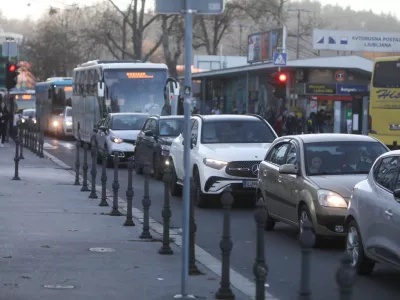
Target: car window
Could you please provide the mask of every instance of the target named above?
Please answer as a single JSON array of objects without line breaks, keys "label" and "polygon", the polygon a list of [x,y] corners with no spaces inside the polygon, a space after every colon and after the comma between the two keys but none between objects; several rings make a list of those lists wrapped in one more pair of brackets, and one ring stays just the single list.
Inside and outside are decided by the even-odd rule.
[{"label": "car window", "polygon": [[290,144],[289,150],[288,150],[285,162],[285,164],[292,164],[297,165],[298,160],[297,159],[297,150],[294,144]]},{"label": "car window", "polygon": [[276,137],[270,127],[264,122],[256,118],[253,120],[211,120],[203,121],[202,126],[202,130],[201,140],[203,144],[224,143],[272,143]]},{"label": "car window", "polygon": [[381,154],[385,153],[389,150],[379,142],[371,141],[333,141],[331,142],[326,142],[308,143],[304,144],[305,162],[307,175],[333,175],[356,174],[368,174],[374,162]]},{"label": "car window", "polygon": [[149,126],[149,130],[150,130],[155,134],[157,131],[157,121],[154,119],[150,119]]},{"label": "car window", "polygon": [[382,159],[379,168],[375,174],[374,178],[377,184],[378,184],[387,189],[391,191],[393,191],[395,187],[395,180],[397,177],[399,169],[399,165],[398,162],[399,158],[396,156],[392,156],[390,157],[386,157]]},{"label": "car window", "polygon": [[160,136],[178,136],[183,130],[184,119],[183,118],[171,119],[173,118],[169,118],[167,119],[160,119],[159,122],[159,128]]},{"label": "car window", "polygon": [[114,130],[141,130],[145,121],[146,121],[147,117],[146,115],[133,115],[127,114],[129,115],[114,115],[112,119],[111,125],[111,129]]},{"label": "car window", "polygon": [[275,146],[273,150],[271,152],[271,156],[268,158],[267,158],[269,162],[270,162],[277,165],[281,165],[285,163],[285,155],[288,148],[290,144],[288,143],[282,143],[284,144],[279,144]]},{"label": "car window", "polygon": [[68,117],[72,116],[72,109],[70,108],[66,108],[65,116],[69,116]]}]

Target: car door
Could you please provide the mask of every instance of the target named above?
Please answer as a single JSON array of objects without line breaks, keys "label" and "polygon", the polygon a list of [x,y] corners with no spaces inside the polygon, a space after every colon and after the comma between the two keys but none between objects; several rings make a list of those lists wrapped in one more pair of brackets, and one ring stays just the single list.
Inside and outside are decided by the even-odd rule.
[{"label": "car door", "polygon": [[[278,174],[278,181],[281,180],[281,187],[279,190],[282,194],[282,199],[277,204],[278,214],[290,222],[297,223],[298,218],[297,209],[298,198],[299,190],[301,190],[301,186],[302,180],[301,176],[294,175],[290,174]],[[292,164],[296,165],[298,169],[300,168],[299,157],[300,153],[299,149],[299,145],[292,139],[284,160],[284,164]]]},{"label": "car door", "polygon": [[287,141],[277,143],[267,154],[266,157],[262,163],[261,161],[259,173],[263,195],[265,199],[268,210],[271,215],[275,215],[279,216],[279,209],[282,195],[281,188],[281,179],[279,179],[279,167],[284,161],[286,153],[290,145]]},{"label": "car door", "polygon": [[363,213],[369,214],[366,210],[374,212],[374,214],[359,225],[369,227],[365,231],[368,237],[365,246],[368,252],[382,260],[400,265],[398,242],[400,230],[400,211],[399,204],[392,194],[394,190],[399,171],[398,156],[389,156],[382,159],[379,167],[374,177],[375,184],[373,196],[368,202],[370,206],[363,206],[359,213],[362,217]]}]

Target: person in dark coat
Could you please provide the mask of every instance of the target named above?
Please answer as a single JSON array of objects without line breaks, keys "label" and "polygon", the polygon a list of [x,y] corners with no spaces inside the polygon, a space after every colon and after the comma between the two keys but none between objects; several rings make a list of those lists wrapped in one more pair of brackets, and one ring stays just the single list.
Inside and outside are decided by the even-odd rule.
[{"label": "person in dark coat", "polygon": [[7,127],[7,121],[9,120],[10,114],[4,102],[1,102],[0,107],[0,136],[1,140],[0,147],[4,147],[5,140]]}]

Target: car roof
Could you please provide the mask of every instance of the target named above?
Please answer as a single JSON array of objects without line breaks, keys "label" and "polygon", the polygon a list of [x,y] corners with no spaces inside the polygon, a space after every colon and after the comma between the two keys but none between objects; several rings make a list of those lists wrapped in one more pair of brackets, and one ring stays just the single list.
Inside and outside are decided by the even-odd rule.
[{"label": "car roof", "polygon": [[281,138],[294,138],[299,140],[303,143],[307,143],[330,142],[341,142],[350,141],[355,142],[353,141],[360,142],[378,142],[377,140],[369,136],[363,135],[350,134],[328,133],[319,133],[317,134],[305,134],[293,136],[284,136]]},{"label": "car roof", "polygon": [[181,115],[168,115],[164,116],[156,115],[153,115],[149,116],[149,117],[161,119],[181,119],[185,117]]},{"label": "car roof", "polygon": [[259,119],[261,118],[254,115],[239,115],[233,114],[213,115],[196,115],[196,114],[192,116],[195,117],[199,117],[205,121],[238,121],[242,120],[242,121]]},{"label": "car roof", "polygon": [[399,155],[400,157],[400,150],[391,150],[393,151],[389,151],[381,155],[380,157],[392,156],[393,155]]}]

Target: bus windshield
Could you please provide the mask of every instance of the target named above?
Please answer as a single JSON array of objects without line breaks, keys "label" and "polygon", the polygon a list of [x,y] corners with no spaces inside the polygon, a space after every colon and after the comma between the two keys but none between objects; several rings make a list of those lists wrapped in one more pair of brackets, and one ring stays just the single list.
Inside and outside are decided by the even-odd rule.
[{"label": "bus windshield", "polygon": [[381,62],[376,62],[374,70],[373,87],[378,88],[400,88],[400,61],[383,61]]},{"label": "bus windshield", "polygon": [[56,114],[62,113],[64,109],[66,106],[70,106],[72,105],[71,101],[72,97],[72,86],[54,86],[53,109],[53,113]]},{"label": "bus windshield", "polygon": [[128,70],[130,69],[116,70],[105,70],[104,73],[105,84],[107,88],[106,105],[112,112],[140,112],[154,114],[160,114],[164,103],[164,89],[168,74],[166,69],[157,70],[153,69],[140,70],[136,69]]},{"label": "bus windshield", "polygon": [[16,94],[15,93],[14,98],[16,105],[17,105],[16,110],[21,110],[29,108],[35,108],[36,96],[37,95],[31,94]]}]

